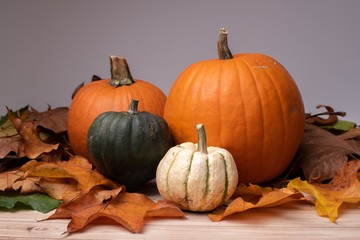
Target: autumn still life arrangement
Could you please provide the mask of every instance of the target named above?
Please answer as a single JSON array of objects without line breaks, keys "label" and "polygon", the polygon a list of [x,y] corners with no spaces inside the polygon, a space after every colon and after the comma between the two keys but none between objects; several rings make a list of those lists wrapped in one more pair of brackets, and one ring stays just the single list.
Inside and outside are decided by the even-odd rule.
[{"label": "autumn still life arrangement", "polygon": [[[13,111],[7,107],[7,114],[0,118],[0,212],[22,204],[44,213],[55,211],[43,221],[54,219],[70,219],[66,233],[78,232],[98,218],[110,218],[132,232],[139,233],[146,222],[158,218],[184,218],[187,211],[206,213],[210,221],[220,221],[230,216],[250,209],[305,202],[313,205],[318,215],[336,223],[339,209],[343,203],[360,204],[360,129],[355,123],[341,119],[346,115],[326,105],[318,105],[319,112],[314,114],[305,113],[301,96],[295,82],[285,68],[271,57],[261,54],[232,54],[227,43],[228,32],[221,28],[218,43],[218,59],[200,61],[189,66],[177,78],[167,96],[157,87],[148,82],[134,79],[124,58],[110,55],[111,78],[103,79],[94,75],[91,82],[79,85],[75,90],[69,107],[56,107],[40,113],[29,106]],[[151,180],[155,183],[159,198],[154,199],[139,190]]]}]

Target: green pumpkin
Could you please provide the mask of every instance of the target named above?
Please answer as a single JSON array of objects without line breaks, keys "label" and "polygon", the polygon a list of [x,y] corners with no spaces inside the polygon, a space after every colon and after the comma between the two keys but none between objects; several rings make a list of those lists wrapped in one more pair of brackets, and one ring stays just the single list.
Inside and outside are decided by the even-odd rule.
[{"label": "green pumpkin", "polygon": [[171,134],[168,125],[164,119],[148,112],[140,112],[137,110],[138,100],[132,100],[128,112],[106,112],[101,114],[94,120],[89,129],[88,134],[87,143],[89,151],[90,160],[97,170],[105,176],[115,180],[124,185],[129,190],[137,188],[142,184],[154,178],[155,178],[157,165],[165,154],[173,145]]}]

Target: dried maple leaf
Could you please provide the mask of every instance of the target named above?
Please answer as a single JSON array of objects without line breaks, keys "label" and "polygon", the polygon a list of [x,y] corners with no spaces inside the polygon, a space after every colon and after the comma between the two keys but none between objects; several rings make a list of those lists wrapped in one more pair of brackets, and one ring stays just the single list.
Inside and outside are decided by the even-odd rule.
[{"label": "dried maple leaf", "polygon": [[324,216],[328,217],[330,221],[335,222],[338,216],[338,210],[342,203],[360,203],[360,183],[357,175],[360,168],[360,160],[351,160],[341,169],[337,172],[331,182],[327,184],[315,183],[310,184],[309,182],[300,180],[299,178],[294,179],[288,183],[288,187],[309,194],[315,198],[315,206],[317,211],[320,216]]},{"label": "dried maple leaf", "polygon": [[213,221],[220,221],[224,218],[231,215],[236,213],[240,213],[250,209],[275,206],[295,201],[307,201],[301,193],[285,188],[278,189],[274,188],[266,187],[261,187],[257,185],[250,185],[240,184],[237,188],[234,194],[235,199],[231,201],[227,207],[220,207],[214,210],[212,213],[208,214],[209,218]]},{"label": "dried maple leaf", "polygon": [[3,191],[10,190],[14,190],[18,191],[22,194],[34,193],[38,192],[42,192],[42,191],[38,183],[39,178],[28,177],[30,178],[23,178],[24,174],[23,172],[16,170],[11,170],[13,171],[8,171],[1,173],[0,174],[0,190]]},{"label": "dried maple leaf", "polygon": [[18,133],[22,138],[20,141],[22,142],[25,156],[31,159],[34,159],[40,155],[45,152],[46,153],[58,148],[59,144],[48,144],[42,141],[36,129],[36,126],[31,122],[27,122],[15,117],[9,111],[8,116],[9,120],[10,120],[16,129]]},{"label": "dried maple leaf", "polygon": [[1,137],[0,140],[0,159],[2,159],[6,157],[10,152],[12,152],[17,155],[16,156],[20,157],[24,157],[25,155],[21,148],[20,143],[22,142],[22,138],[18,135],[12,135],[14,136],[6,137]]},{"label": "dried maple leaf", "polygon": [[26,120],[26,121],[31,122],[36,127],[40,126],[47,129],[53,131],[51,132],[58,133],[65,132],[67,129],[67,118],[68,108],[66,107],[60,107],[52,109],[49,107],[48,111],[42,112],[34,112],[29,115]]},{"label": "dried maple leaf", "polygon": [[0,159],[5,158],[11,151],[20,158],[25,156],[23,150],[22,141],[22,137],[18,133],[17,129],[9,118],[9,115],[11,115],[11,119],[25,119],[31,112],[28,105],[25,107],[14,112],[7,108],[8,112],[7,115],[1,117],[0,124],[1,122],[0,129]]},{"label": "dried maple leaf", "polygon": [[0,191],[4,191],[10,189],[18,190],[13,187],[13,186],[16,181],[23,176],[23,172],[21,172],[17,170],[12,170],[14,171],[9,171],[1,173],[0,174]]},{"label": "dried maple leaf", "polygon": [[95,220],[103,217],[111,219],[122,225],[130,231],[136,233],[140,232],[144,224],[145,217],[183,217],[184,213],[177,207],[171,203],[163,201],[156,203],[143,194],[123,192],[124,188],[117,188],[119,189],[107,190],[92,189],[89,193],[81,195],[71,201],[61,204],[53,215],[52,215],[47,219],[68,218],[72,218],[67,228],[69,233],[77,231],[82,229]]},{"label": "dried maple leaf", "polygon": [[6,115],[0,118],[0,159],[5,160],[0,163],[0,170],[4,171],[9,169],[13,166],[18,166],[22,164],[23,160],[32,159],[36,159],[42,161],[54,161],[67,159],[70,155],[71,150],[66,139],[67,117],[68,107],[60,107],[53,109],[49,108],[46,112],[39,112],[27,106],[15,112],[7,108],[8,111]]}]

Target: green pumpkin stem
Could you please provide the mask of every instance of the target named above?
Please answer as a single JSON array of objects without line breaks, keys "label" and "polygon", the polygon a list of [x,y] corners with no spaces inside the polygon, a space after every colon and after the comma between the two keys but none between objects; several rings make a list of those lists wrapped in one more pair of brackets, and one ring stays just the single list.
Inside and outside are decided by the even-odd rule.
[{"label": "green pumpkin stem", "polygon": [[197,151],[201,152],[205,154],[208,154],[207,149],[207,145],[206,134],[205,129],[203,124],[196,124],[196,127],[198,135],[198,147]]},{"label": "green pumpkin stem", "polygon": [[218,56],[220,60],[225,60],[234,58],[228,46],[228,43],[227,38],[228,32],[225,28],[221,28],[219,32],[220,33],[218,42],[217,43]]},{"label": "green pumpkin stem", "polygon": [[135,82],[130,72],[130,70],[127,62],[126,59],[116,56],[110,56],[110,64],[111,70],[110,68],[111,74],[111,79],[109,82],[110,86],[117,87],[125,85],[130,85],[134,83]]},{"label": "green pumpkin stem", "polygon": [[128,113],[130,114],[134,114],[138,113],[138,106],[139,100],[135,99],[132,99],[129,107]]}]

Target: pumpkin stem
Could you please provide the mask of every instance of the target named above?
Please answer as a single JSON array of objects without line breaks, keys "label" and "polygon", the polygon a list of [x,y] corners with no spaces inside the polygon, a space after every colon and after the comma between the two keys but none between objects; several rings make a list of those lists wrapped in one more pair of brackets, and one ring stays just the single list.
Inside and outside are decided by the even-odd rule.
[{"label": "pumpkin stem", "polygon": [[220,60],[225,60],[234,58],[228,46],[228,43],[227,38],[228,32],[225,28],[221,28],[219,32],[220,33],[218,42],[217,43],[218,56]]},{"label": "pumpkin stem", "polygon": [[196,124],[196,127],[198,135],[198,147],[197,151],[201,152],[205,154],[208,154],[207,149],[207,145],[206,134],[205,129],[203,124]]},{"label": "pumpkin stem", "polygon": [[138,106],[139,100],[135,99],[132,99],[129,107],[128,113],[130,114],[134,114],[138,113]]},{"label": "pumpkin stem", "polygon": [[111,70],[110,68],[111,74],[111,79],[109,83],[110,85],[114,87],[118,87],[124,85],[130,85],[134,83],[135,82],[130,72],[130,70],[127,62],[126,59],[120,57],[114,56],[110,56],[110,62]]}]

